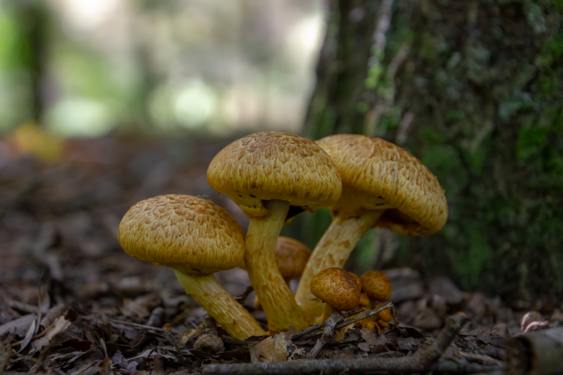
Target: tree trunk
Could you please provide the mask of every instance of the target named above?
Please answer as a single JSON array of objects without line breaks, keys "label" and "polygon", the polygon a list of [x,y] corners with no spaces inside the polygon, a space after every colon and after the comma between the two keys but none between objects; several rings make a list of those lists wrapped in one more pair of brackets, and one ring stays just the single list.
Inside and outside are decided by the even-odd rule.
[{"label": "tree trunk", "polygon": [[[401,245],[392,265],[407,264],[429,273],[449,274],[462,288],[507,296],[519,307],[530,307],[543,297],[543,302],[554,302],[563,296],[563,193],[563,33],[561,26],[563,7],[560,2],[528,1],[506,1],[395,0],[391,8],[390,1],[364,2],[356,6],[372,9],[375,3],[380,10],[368,24],[371,30],[357,28],[343,29],[342,20],[351,20],[358,8],[337,6],[339,21],[335,37],[328,36],[325,46],[335,43],[335,59],[319,59],[318,84],[313,96],[306,123],[307,134],[314,138],[337,132],[365,133],[392,141],[414,154],[436,175],[446,192],[450,209],[448,223],[440,233],[427,238],[400,238]],[[352,48],[345,48],[349,38],[367,47],[366,36],[380,38],[370,42],[371,56],[357,44]],[[381,40],[382,20],[386,9],[390,10],[391,28]],[[364,69],[359,68],[361,56]]]}]

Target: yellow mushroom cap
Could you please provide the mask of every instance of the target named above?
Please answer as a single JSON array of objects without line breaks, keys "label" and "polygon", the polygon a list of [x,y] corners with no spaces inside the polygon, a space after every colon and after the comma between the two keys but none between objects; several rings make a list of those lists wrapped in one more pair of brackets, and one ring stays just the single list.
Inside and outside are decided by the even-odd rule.
[{"label": "yellow mushroom cap", "polygon": [[429,235],[437,232],[447,223],[448,209],[444,192],[435,176],[415,157],[398,146],[379,138],[360,135],[333,135],[316,141],[331,157],[342,178],[343,192],[339,201],[332,207],[333,211],[341,211],[355,217],[368,210],[386,210],[375,226],[385,227],[402,234],[413,236]]},{"label": "yellow mushroom cap", "polygon": [[371,300],[384,302],[388,300],[391,296],[392,288],[391,283],[388,277],[383,273],[379,271],[368,271],[362,275],[361,279],[362,289],[367,295]]},{"label": "yellow mushroom cap", "polygon": [[311,211],[330,206],[338,200],[342,189],[340,177],[330,158],[317,144],[306,139],[292,134],[276,132],[262,132],[249,135],[233,142],[218,153],[210,164],[207,174],[209,184],[216,190],[228,196],[250,217],[264,217],[269,215],[269,211],[262,203],[267,200],[281,200],[288,201],[290,205],[299,208],[298,212],[304,210]]},{"label": "yellow mushroom cap", "polygon": [[310,248],[301,242],[291,238],[280,236],[277,241],[275,252],[276,263],[281,274],[284,279],[293,279],[301,276],[306,266],[308,260],[312,252]]},{"label": "yellow mushroom cap", "polygon": [[244,264],[245,244],[245,235],[243,229],[224,209],[208,200],[186,195],[163,195],[144,200],[134,205],[125,215],[120,223],[118,235],[120,244],[129,255],[147,262],[169,267],[186,274],[203,275],[233,268]]},{"label": "yellow mushroom cap", "polygon": [[312,292],[315,296],[336,309],[342,311],[347,311],[355,309],[359,304],[361,290],[356,279],[353,276],[353,274],[340,268],[329,268],[320,272],[312,279],[310,287]]}]

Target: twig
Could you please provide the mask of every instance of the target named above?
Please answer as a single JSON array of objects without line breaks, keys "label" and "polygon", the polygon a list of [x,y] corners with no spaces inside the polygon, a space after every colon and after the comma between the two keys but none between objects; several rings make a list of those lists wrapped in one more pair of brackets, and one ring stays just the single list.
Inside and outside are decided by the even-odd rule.
[{"label": "twig", "polygon": [[489,373],[497,371],[501,371],[505,369],[504,363],[498,366],[488,365],[482,365],[470,363],[464,359],[442,358],[432,367],[433,371],[441,373],[453,373],[464,374],[485,373]]},{"label": "twig", "polygon": [[[348,325],[353,324],[361,320],[368,318],[377,314],[384,310],[390,308],[394,308],[393,302],[389,302],[376,308],[368,311],[366,313],[359,317],[348,319],[336,325],[335,329],[338,330]],[[294,335],[293,341],[297,340],[298,338],[303,339],[312,338],[322,334],[322,332],[316,332],[324,326],[325,322],[318,325],[310,328],[316,328],[302,335],[300,335],[305,330],[298,333]],[[355,314],[359,313],[355,311],[348,314]],[[301,336],[295,337],[299,335]]]},{"label": "twig", "polygon": [[172,343],[178,353],[179,353],[181,361],[184,364],[186,364],[186,361],[184,356],[177,342],[174,338],[172,334],[168,331],[166,331],[165,334],[166,338]]},{"label": "twig", "polygon": [[343,316],[342,316],[341,312],[335,309],[329,318],[326,322],[326,326],[324,331],[322,335],[318,340],[313,348],[309,354],[309,358],[316,359],[316,358],[326,343],[332,340],[334,336],[334,330],[335,326],[343,320]]},{"label": "twig", "polygon": [[247,298],[254,289],[252,285],[248,286],[243,294],[235,298],[236,301],[242,305],[245,303]]},{"label": "twig", "polygon": [[308,360],[281,362],[245,364],[234,364],[226,365],[216,364],[203,366],[203,375],[248,374],[303,374],[325,372],[338,372],[346,370],[353,373],[362,373],[380,371],[386,371],[390,373],[414,373],[430,371],[435,363],[441,356],[464,324],[469,320],[465,314],[456,314],[448,318],[445,326],[436,339],[433,344],[418,350],[414,355],[400,358],[379,358],[375,357],[359,359]]},{"label": "twig", "polygon": [[[322,323],[312,326],[297,333],[295,333],[292,339],[294,341],[302,337],[311,332],[316,331],[324,327],[327,321],[323,321]],[[358,314],[366,310],[362,308],[362,309],[344,313],[342,314],[343,318],[347,318],[350,316]]]},{"label": "twig", "polygon": [[[158,328],[132,322],[123,321],[111,318],[107,318],[107,322],[111,324],[111,323],[127,325],[152,331],[155,331],[164,334],[169,331],[167,329],[163,328]],[[93,320],[97,320],[100,318],[93,316],[82,316],[82,318],[84,318]],[[172,333],[177,333],[173,328]]]}]

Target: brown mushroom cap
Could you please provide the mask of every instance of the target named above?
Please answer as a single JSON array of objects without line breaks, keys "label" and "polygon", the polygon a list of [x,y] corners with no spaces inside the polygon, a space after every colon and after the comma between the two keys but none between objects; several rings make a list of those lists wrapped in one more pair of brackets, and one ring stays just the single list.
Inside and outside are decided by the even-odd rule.
[{"label": "brown mushroom cap", "polygon": [[415,157],[398,146],[379,138],[360,135],[333,135],[316,141],[331,157],[342,178],[343,190],[341,199],[332,207],[333,211],[347,212],[350,216],[357,216],[368,210],[386,210],[375,226],[389,228],[399,233],[412,236],[430,235],[440,230],[447,221],[448,209],[444,192],[435,176]]},{"label": "brown mushroom cap", "polygon": [[359,304],[361,290],[356,279],[351,273],[340,268],[329,268],[322,271],[313,278],[311,282],[311,291],[315,296],[336,309],[342,311],[347,311],[355,309]]},{"label": "brown mushroom cap", "polygon": [[245,234],[239,224],[221,207],[208,200],[186,195],[162,195],[136,203],[125,215],[119,227],[118,238],[123,248],[129,255],[147,262],[169,267],[182,273],[194,275],[205,275],[239,266],[244,264],[245,244]]},{"label": "brown mushroom cap", "polygon": [[379,271],[368,271],[362,275],[361,279],[362,289],[367,295],[371,300],[383,302],[388,300],[391,296],[392,288],[391,283],[388,277],[383,273]]},{"label": "brown mushroom cap", "polygon": [[300,277],[312,252],[309,247],[301,242],[291,238],[280,236],[277,241],[275,252],[276,263],[283,278],[287,280]]},{"label": "brown mushroom cap", "polygon": [[262,132],[249,135],[232,143],[219,152],[212,161],[207,172],[208,181],[212,188],[228,196],[250,217],[264,217],[269,215],[269,211],[262,202],[268,200],[279,200],[288,201],[291,206],[298,208],[297,212],[290,210],[289,218],[304,210],[312,211],[329,206],[337,201],[341,193],[341,179],[329,156],[316,144],[304,138],[292,134],[276,132]]},{"label": "brown mushroom cap", "polygon": [[[388,308],[378,313],[376,317],[386,323],[392,322],[393,321],[393,317],[391,312],[391,308]],[[376,308],[380,307],[383,303],[383,302],[376,304],[375,308]]]},{"label": "brown mushroom cap", "polygon": [[369,298],[365,292],[362,292],[360,296],[359,304],[359,308],[363,308],[368,307],[370,306],[371,302]]}]

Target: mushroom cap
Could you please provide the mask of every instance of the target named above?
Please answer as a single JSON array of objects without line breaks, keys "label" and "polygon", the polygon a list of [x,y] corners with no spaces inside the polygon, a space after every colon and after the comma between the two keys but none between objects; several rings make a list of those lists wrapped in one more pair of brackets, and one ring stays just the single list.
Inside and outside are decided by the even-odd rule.
[{"label": "mushroom cap", "polygon": [[284,279],[293,279],[301,276],[306,266],[308,260],[312,252],[310,248],[301,242],[291,238],[280,236],[277,241],[275,252],[276,263],[281,274]]},{"label": "mushroom cap", "polygon": [[169,267],[186,274],[197,275],[205,275],[239,266],[244,264],[245,244],[245,234],[240,225],[222,208],[211,201],[187,195],[163,195],[144,200],[134,205],[124,216],[119,227],[118,236],[120,244],[129,255],[147,262]]},{"label": "mushroom cap", "polygon": [[371,300],[384,302],[388,300],[391,296],[392,288],[391,283],[388,277],[383,273],[379,271],[372,271],[367,272],[362,275],[361,279],[362,289],[367,295]]},{"label": "mushroom cap", "polygon": [[[384,322],[387,323],[393,321],[393,317],[391,312],[391,308],[387,308],[389,309],[386,309],[377,314],[377,318],[378,318]],[[380,307],[383,303],[383,302],[376,304],[375,308],[376,308]]]},{"label": "mushroom cap", "polygon": [[333,212],[339,211],[352,216],[357,216],[368,210],[386,210],[375,225],[379,227],[384,227],[405,235],[416,236],[430,235],[439,231],[447,222],[448,208],[444,192],[437,179],[418,159],[398,146],[379,138],[360,135],[333,135],[316,141],[331,157],[342,178],[343,190],[341,198],[332,208]]},{"label": "mushroom cap", "polygon": [[360,293],[359,308],[363,308],[368,307],[370,306],[371,302],[369,298],[365,292]]},{"label": "mushroom cap", "polygon": [[359,304],[361,290],[356,279],[353,276],[353,274],[340,268],[329,268],[320,272],[312,279],[310,287],[313,295],[340,311],[347,311],[355,309]]},{"label": "mushroom cap", "polygon": [[304,210],[311,211],[330,206],[338,200],[342,189],[340,177],[330,158],[316,143],[292,134],[276,132],[261,132],[246,136],[233,142],[218,153],[212,161],[207,172],[208,181],[212,188],[228,196],[250,217],[267,217],[270,213],[262,201],[273,200],[287,201],[298,210],[290,210],[289,217]]}]

